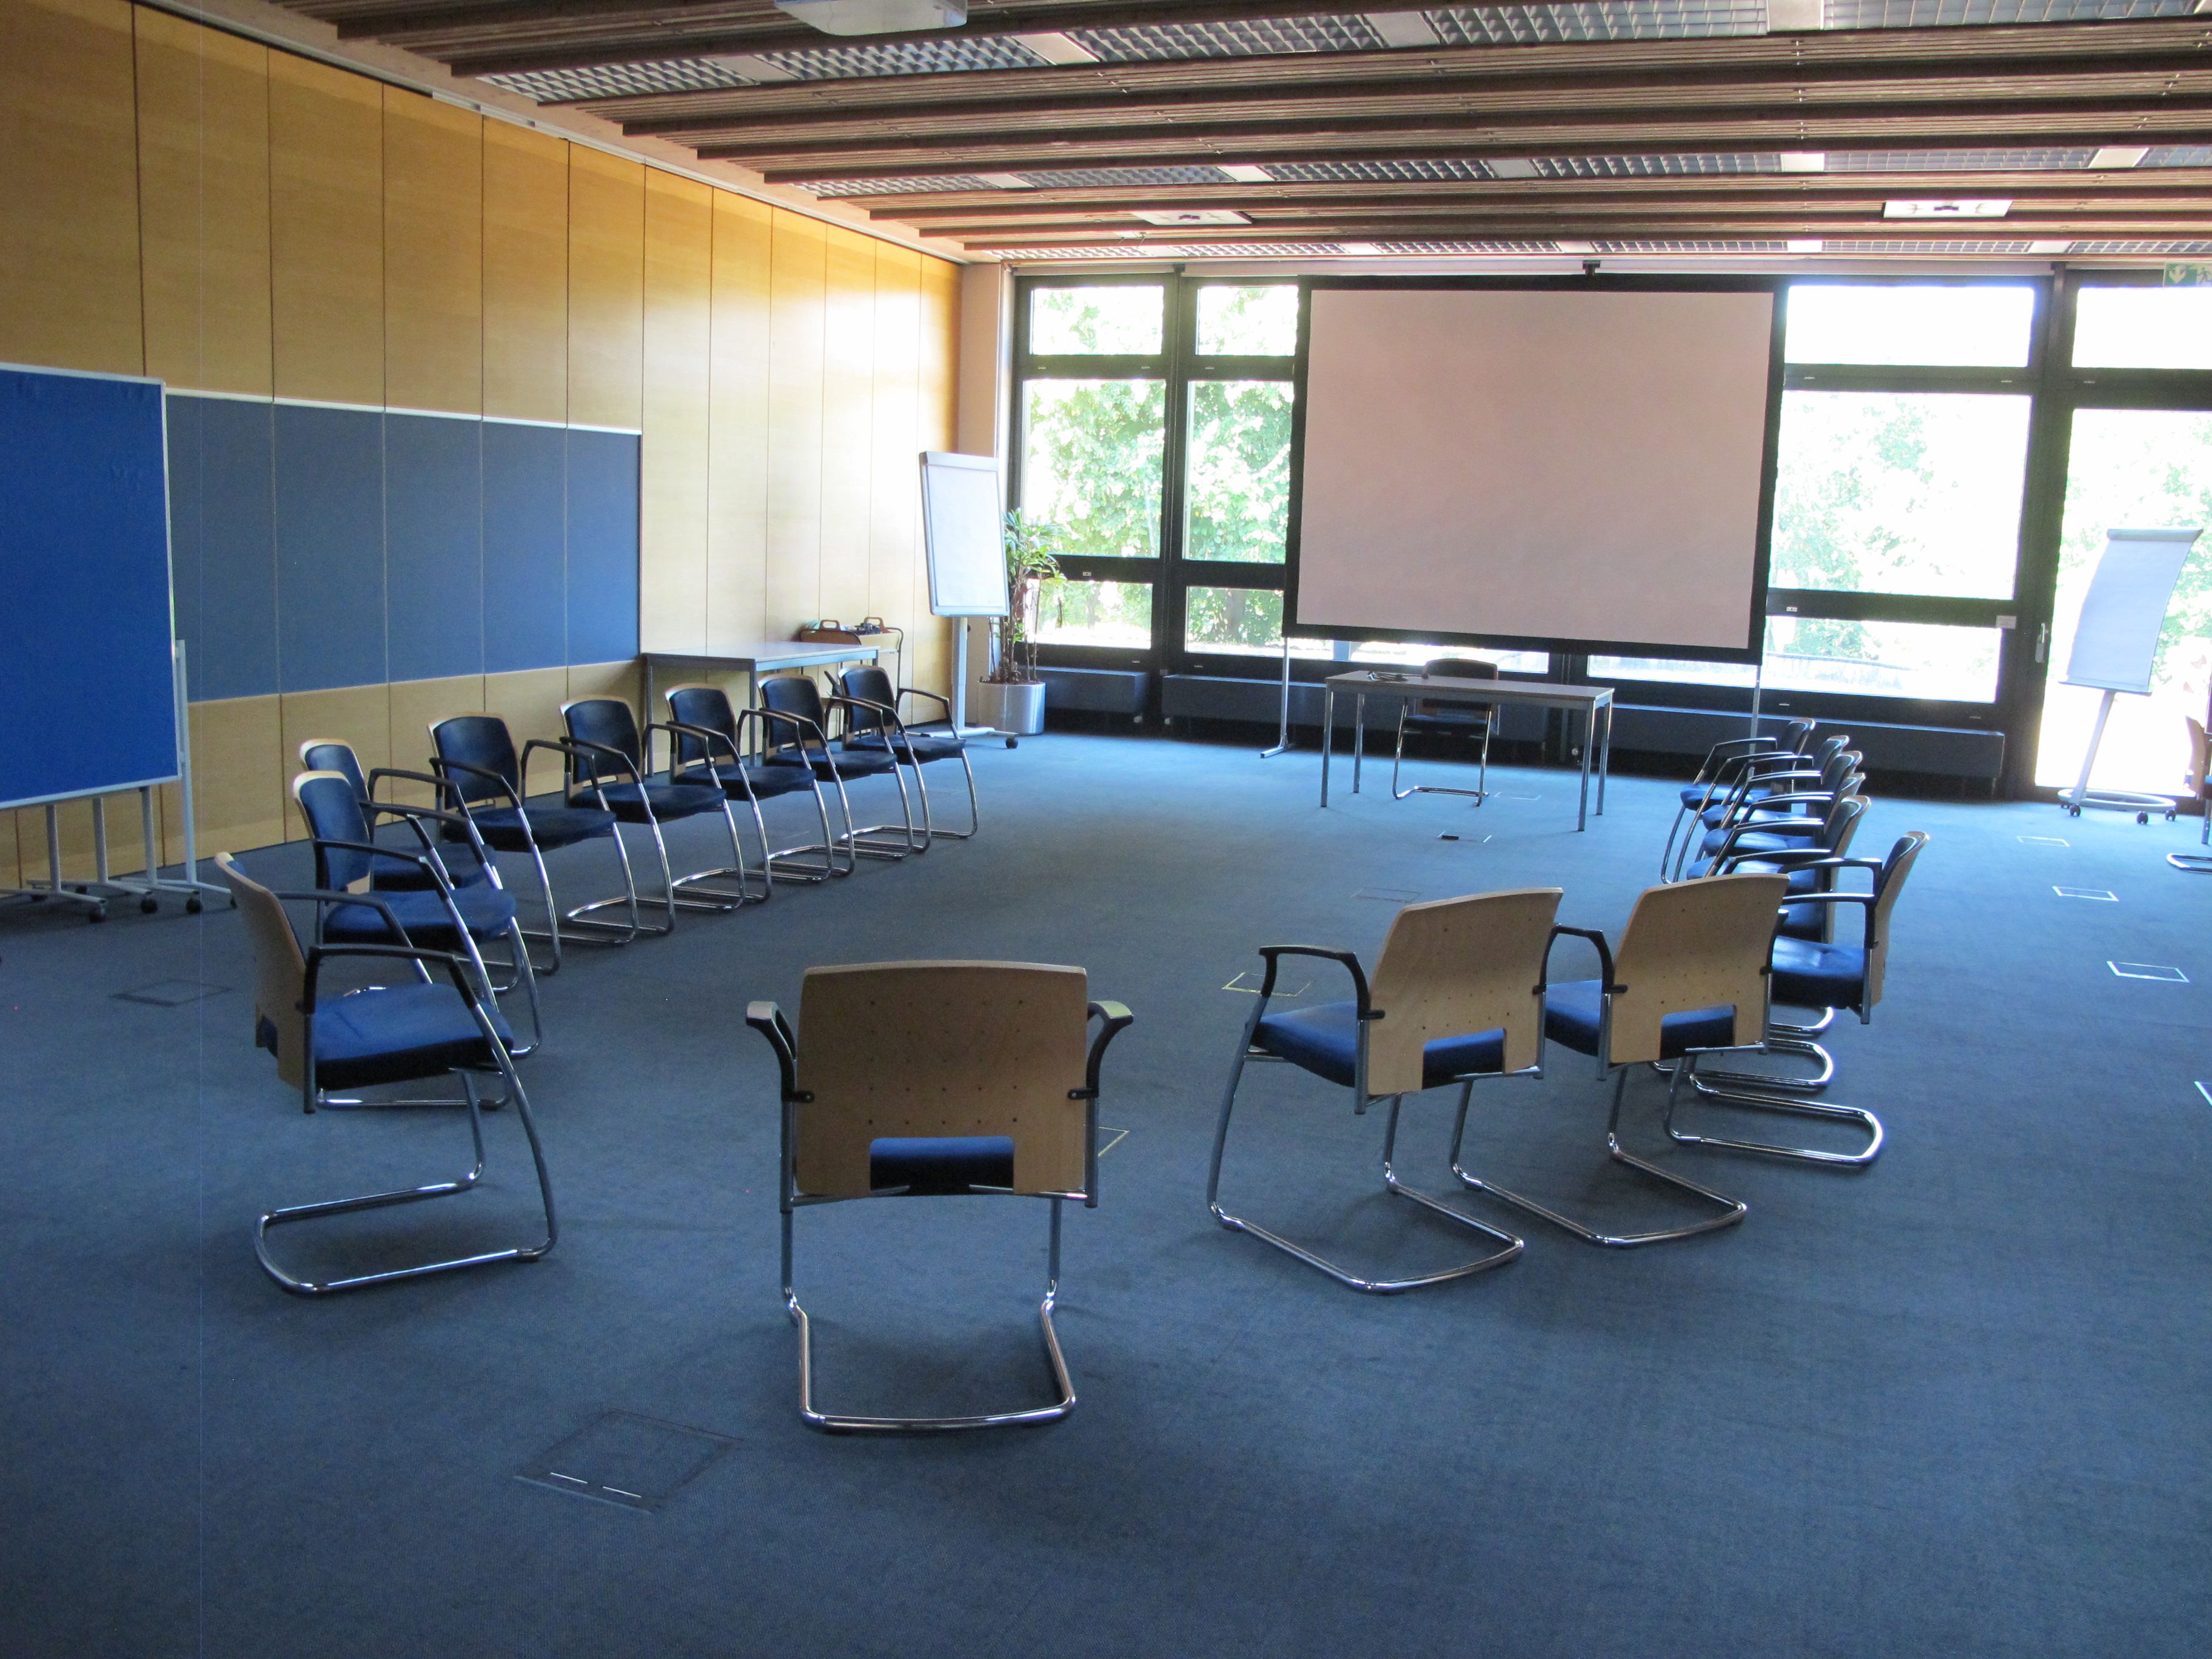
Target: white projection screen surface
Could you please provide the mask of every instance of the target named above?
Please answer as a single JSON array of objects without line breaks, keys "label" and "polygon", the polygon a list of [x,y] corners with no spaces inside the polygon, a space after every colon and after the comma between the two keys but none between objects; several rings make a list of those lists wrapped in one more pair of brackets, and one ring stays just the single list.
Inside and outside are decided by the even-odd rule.
[{"label": "white projection screen surface", "polygon": [[1336,635],[1372,632],[1604,648],[1633,655],[1753,653],[1765,605],[1762,502],[1776,337],[1773,291],[1315,288],[1310,301],[1295,556],[1293,628]]}]

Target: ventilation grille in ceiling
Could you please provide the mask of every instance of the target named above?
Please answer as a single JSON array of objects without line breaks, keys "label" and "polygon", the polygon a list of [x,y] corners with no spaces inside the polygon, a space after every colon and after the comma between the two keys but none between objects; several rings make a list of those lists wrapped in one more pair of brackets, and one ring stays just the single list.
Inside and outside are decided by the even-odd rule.
[{"label": "ventilation grille in ceiling", "polygon": [[2075,149],[1899,150],[1875,152],[1827,152],[1826,170],[1832,173],[1971,172],[2021,170],[2087,169],[2095,151],[2087,148]]},{"label": "ventilation grille in ceiling", "polygon": [[1370,244],[1384,255],[1431,256],[1464,254],[1555,254],[1557,250],[1550,240],[1395,240]]},{"label": "ventilation grille in ceiling", "polygon": [[1462,160],[1434,161],[1316,162],[1268,165],[1267,170],[1277,181],[1327,183],[1449,180],[1481,180],[1492,176],[1480,161]]},{"label": "ventilation grille in ceiling", "polygon": [[1067,31],[1074,40],[1103,61],[1144,61],[1372,50],[1382,47],[1382,37],[1362,15],[1263,21],[1158,25],[1109,29]]},{"label": "ventilation grille in ceiling", "polygon": [[946,175],[927,177],[803,182],[794,186],[821,197],[864,197],[989,191],[992,187],[985,180],[969,175]]},{"label": "ventilation grille in ceiling", "polygon": [[2149,167],[2212,167],[2212,146],[2160,146],[2151,148],[2141,166]]},{"label": "ventilation grille in ceiling", "polygon": [[2212,241],[2094,240],[2075,243],[2073,250],[2077,254],[2183,256],[2202,256],[2212,253]]},{"label": "ventilation grille in ceiling", "polygon": [[2196,0],[1826,0],[1824,23],[1830,29],[1886,29],[1966,25],[2115,21],[2183,15],[2195,10]]},{"label": "ventilation grille in ceiling", "polygon": [[1582,3],[1445,9],[1425,14],[1446,46],[1463,46],[1753,35],[1766,32],[1765,0],[1589,0]]},{"label": "ventilation grille in ceiling", "polygon": [[1537,176],[1544,178],[1620,178],[1693,174],[1768,173],[1780,171],[1780,156],[1773,154],[1745,154],[1540,158],[1533,162]]},{"label": "ventilation grille in ceiling", "polygon": [[1182,167],[1079,169],[1026,173],[1017,175],[1040,189],[1184,185],[1190,184],[1218,185],[1227,181],[1224,174],[1212,166],[1186,166]]},{"label": "ventilation grille in ceiling", "polygon": [[1596,252],[1607,255],[1728,255],[1778,254],[1788,251],[1784,240],[1601,240],[1595,244]]},{"label": "ventilation grille in ceiling", "polygon": [[576,101],[726,88],[746,85],[749,82],[722,62],[705,58],[483,76],[488,83],[539,103]]},{"label": "ventilation grille in ceiling", "polygon": [[1864,255],[1909,257],[1970,256],[1973,255],[2015,256],[2031,254],[2033,246],[2028,240],[1937,240],[1911,242],[1874,240],[1840,240],[1830,238],[1826,240],[1823,252],[1829,255]]},{"label": "ventilation grille in ceiling", "polygon": [[1012,39],[1001,37],[902,42],[886,40],[867,44],[763,54],[761,60],[802,81],[1039,67],[1045,61]]}]

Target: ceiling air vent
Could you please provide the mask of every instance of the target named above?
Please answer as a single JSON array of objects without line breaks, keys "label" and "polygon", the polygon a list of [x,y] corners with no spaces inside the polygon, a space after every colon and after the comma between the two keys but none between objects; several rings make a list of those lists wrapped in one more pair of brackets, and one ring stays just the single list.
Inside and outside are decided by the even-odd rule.
[{"label": "ceiling air vent", "polygon": [[845,37],[890,33],[957,27],[966,22],[966,0],[774,0],[779,10],[827,34]]},{"label": "ceiling air vent", "polygon": [[1243,225],[1251,222],[1247,215],[1231,210],[1194,209],[1187,210],[1139,210],[1132,216],[1154,226],[1182,228]]}]

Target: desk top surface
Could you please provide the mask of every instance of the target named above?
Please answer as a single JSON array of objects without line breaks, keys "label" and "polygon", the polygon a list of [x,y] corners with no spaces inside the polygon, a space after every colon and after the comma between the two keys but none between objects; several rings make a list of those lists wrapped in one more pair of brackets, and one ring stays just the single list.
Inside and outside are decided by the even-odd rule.
[{"label": "desk top surface", "polygon": [[781,667],[854,660],[875,661],[880,648],[874,645],[790,641],[724,642],[700,651],[651,651],[641,653],[656,660],[705,662],[749,667],[759,666]]},{"label": "desk top surface", "polygon": [[1546,702],[1597,708],[1613,701],[1612,687],[1504,679],[1413,675],[1391,676],[1388,670],[1349,672],[1328,677],[1325,684],[1333,689],[1364,694],[1395,695],[1423,695],[1437,693],[1478,701]]}]

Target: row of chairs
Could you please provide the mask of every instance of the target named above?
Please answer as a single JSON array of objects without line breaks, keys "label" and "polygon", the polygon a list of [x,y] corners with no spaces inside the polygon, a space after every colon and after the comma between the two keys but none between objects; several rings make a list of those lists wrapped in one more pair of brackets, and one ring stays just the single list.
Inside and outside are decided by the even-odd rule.
[{"label": "row of chairs", "polygon": [[[1879,1121],[1855,1109],[1729,1090],[1722,1097],[1736,1105],[1851,1121],[1869,1130],[1869,1145],[1850,1154],[1704,1134],[1677,1124],[1682,1090],[1709,1057],[1766,1050],[1774,1002],[1856,1012],[1864,1021],[1881,998],[1894,904],[1928,836],[1915,830],[1899,839],[1883,860],[1838,860],[1871,877],[1869,891],[1794,895],[1783,871],[1740,871],[1654,886],[1640,895],[1615,947],[1601,931],[1558,924],[1559,888],[1522,890],[1409,905],[1396,916],[1370,980],[1355,952],[1305,945],[1263,946],[1261,984],[1224,1091],[1208,1174],[1207,1206],[1221,1226],[1255,1236],[1357,1291],[1388,1295],[1498,1268],[1522,1253],[1525,1241],[1401,1181],[1395,1157],[1403,1099],[1436,1087],[1458,1087],[1449,1167],[1462,1186],[1531,1213],[1592,1244],[1625,1249],[1692,1237],[1741,1222],[1747,1205],[1630,1153],[1619,1136],[1629,1073],[1648,1063],[1668,1079],[1662,1126],[1673,1142],[1863,1169],[1881,1150]],[[1385,1105],[1382,1171],[1386,1191],[1484,1236],[1493,1247],[1467,1262],[1403,1279],[1356,1273],[1222,1205],[1220,1181],[1239,1085],[1250,1062],[1283,1062],[1351,1091],[1355,1114]],[[1547,1042],[1593,1058],[1614,1086],[1604,1141],[1607,1158],[1699,1202],[1709,1212],[1677,1226],[1627,1233],[1573,1217],[1470,1171],[1462,1154],[1475,1082],[1542,1077]],[[1279,1012],[1272,1006],[1284,957],[1336,962],[1350,978],[1352,998]],[[1807,944],[1784,933],[1793,910],[1808,905],[1825,911],[1856,907],[1861,917],[1856,942]],[[1562,936],[1586,939],[1598,956],[1599,977],[1553,982],[1551,951]]]},{"label": "row of chairs", "polygon": [[[616,698],[583,698],[562,707],[566,738],[515,744],[503,720],[485,714],[459,716],[433,725],[431,769],[364,769],[349,744],[325,739],[303,743],[293,791],[314,850],[314,887],[278,891],[252,881],[227,853],[217,859],[247,915],[258,963],[256,1035],[308,1110],[364,1104],[350,1090],[462,1073],[463,1097],[382,1103],[466,1106],[477,1154],[474,1170],[459,1181],[271,1212],[256,1227],[262,1267],[289,1290],[313,1295],[500,1261],[536,1259],[557,1232],[544,1158],[515,1065],[544,1042],[538,975],[559,969],[564,934],[616,944],[672,930],[678,908],[726,911],[770,897],[777,876],[815,882],[853,872],[860,856],[904,857],[927,851],[932,839],[970,837],[978,827],[973,775],[957,732],[909,726],[898,712],[909,700],[933,698],[872,668],[847,674],[842,690],[825,696],[805,678],[763,682],[763,710],[738,713],[718,688],[686,685],[668,693],[672,719],[641,731],[629,705]],[[537,1244],[335,1279],[309,1279],[282,1266],[268,1246],[271,1226],[467,1190],[482,1174],[482,1111],[515,1103],[532,1150],[545,1210],[546,1237]],[[604,836],[618,854],[623,892],[563,910],[556,901],[545,854]],[[662,824],[719,812],[729,831],[731,864],[678,877],[672,872]],[[905,805],[908,771],[923,811],[896,826],[854,826],[848,781],[888,775]],[[770,848],[760,802],[803,790],[814,794],[822,839],[798,848]],[[969,827],[939,829],[931,819],[922,768],[958,759],[969,787]],[[534,865],[547,921],[544,931],[527,931],[495,854],[526,854]],[[646,829],[660,864],[662,922],[647,920],[622,826]],[[332,993],[323,987],[325,965],[349,962],[374,968],[407,963],[412,982]],[[527,799],[526,765],[540,749],[562,757],[564,786],[557,805]],[[757,875],[748,870],[734,806],[748,808],[762,853]],[[379,797],[394,781],[422,785],[440,805],[424,807]],[[520,989],[529,1006],[526,1042],[508,1020],[500,999]],[[304,947],[283,907],[289,902],[312,907],[313,924]],[[648,744],[656,731],[669,737],[667,774],[655,775]],[[532,938],[551,944],[551,959],[540,969],[529,950]],[[487,1098],[476,1079],[495,1076],[499,1091]],[[628,914],[617,921],[593,914],[618,905]]]}]

